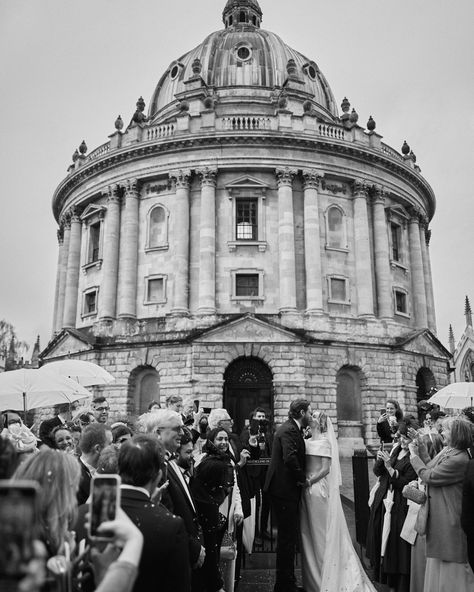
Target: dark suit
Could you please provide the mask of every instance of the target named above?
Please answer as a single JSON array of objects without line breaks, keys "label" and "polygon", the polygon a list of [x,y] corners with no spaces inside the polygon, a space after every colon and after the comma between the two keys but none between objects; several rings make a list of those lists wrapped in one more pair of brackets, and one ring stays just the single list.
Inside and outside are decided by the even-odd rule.
[{"label": "dark suit", "polygon": [[[188,541],[190,568],[194,566],[199,558],[203,542],[201,530],[195,509],[191,503],[182,483],[175,471],[176,470],[168,464],[167,473],[169,484],[162,497],[162,503],[171,513],[181,517],[183,520],[188,537]],[[195,569],[191,571],[192,590],[196,592],[202,589],[200,569]],[[190,488],[186,487],[190,495],[191,495]]]},{"label": "dark suit", "polygon": [[79,506],[85,503],[89,497],[90,493],[91,482],[92,476],[89,470],[79,458],[78,460],[81,470],[79,485],[77,492],[77,500]]},{"label": "dark suit", "polygon": [[[461,524],[467,538],[468,558],[471,567],[474,572],[474,489],[474,460],[471,455],[471,459],[469,462],[463,486],[462,513],[461,514]],[[474,455],[474,448],[472,448],[470,453]]]},{"label": "dark suit", "polygon": [[40,426],[39,431],[39,438],[43,443],[52,448],[55,448],[55,442],[50,436],[53,429],[58,426],[63,425],[63,423],[58,415],[53,418],[49,419],[43,421]]},{"label": "dark suit", "polygon": [[274,437],[271,460],[265,484],[265,490],[270,494],[275,515],[278,524],[275,592],[293,592],[296,588],[296,581],[294,571],[295,554],[298,535],[299,505],[303,485],[306,481],[305,468],[305,446],[303,437],[297,423],[293,420],[289,419],[277,429]]},{"label": "dark suit", "polygon": [[133,589],[134,592],[189,592],[191,588],[189,562],[188,539],[182,518],[170,514],[166,508],[160,504],[156,505],[141,491],[122,488],[121,493],[121,506],[128,516],[136,525],[144,536],[144,545],[138,571],[138,576]]}]

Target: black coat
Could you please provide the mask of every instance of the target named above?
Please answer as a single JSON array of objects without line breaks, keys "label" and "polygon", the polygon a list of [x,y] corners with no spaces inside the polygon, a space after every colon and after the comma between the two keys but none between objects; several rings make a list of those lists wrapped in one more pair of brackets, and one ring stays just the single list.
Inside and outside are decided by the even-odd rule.
[{"label": "black coat", "polygon": [[[169,485],[164,494],[162,499],[162,503],[171,513],[181,517],[183,520],[186,531],[188,535],[189,545],[189,556],[191,567],[195,564],[199,557],[202,544],[202,539],[201,530],[195,509],[192,506],[181,482],[172,467],[168,466],[167,474]],[[190,488],[187,489],[192,497]]]},{"label": "black coat", "polygon": [[39,431],[39,438],[43,443],[52,448],[55,448],[55,443],[50,436],[53,429],[58,426],[63,425],[63,423],[59,417],[55,416],[54,418],[48,419],[43,421],[40,426]]},{"label": "black coat", "polygon": [[77,493],[77,501],[79,506],[85,503],[89,497],[90,493],[91,481],[92,477],[89,470],[79,458],[78,460],[81,470],[79,485]]},{"label": "black coat", "polygon": [[294,420],[289,419],[278,428],[274,437],[271,460],[267,475],[264,489],[271,495],[282,499],[297,502],[300,500],[302,490],[301,485],[306,481],[305,468],[305,445],[303,437],[297,424]]},{"label": "black coat", "polygon": [[[402,488],[410,482],[417,479],[417,475],[410,462],[410,454],[405,455],[402,459],[398,460],[400,446],[395,446],[390,459],[391,466],[399,473],[390,477],[382,460],[377,460],[373,470],[375,475],[380,478],[380,485],[375,495],[369,518],[366,552],[372,564],[376,581],[386,583],[388,575],[410,574],[410,567],[411,545],[399,537],[405,520],[408,509],[407,501],[402,495]],[[391,512],[391,527],[384,559],[382,566],[380,563],[380,558],[383,522],[385,513],[385,506],[383,502],[391,485],[394,492],[394,502]]]},{"label": "black coat", "polygon": [[128,489],[121,489],[121,507],[144,535],[144,545],[138,569],[138,576],[133,589],[134,592],[189,592],[191,588],[188,548],[188,538],[182,518],[170,514],[166,508],[160,504],[153,504],[144,492]]},{"label": "black coat", "polygon": [[[463,493],[461,519],[461,525],[467,537],[468,555],[469,562],[474,572],[474,459],[470,458],[463,486]],[[474,452],[474,448],[470,450]]]}]

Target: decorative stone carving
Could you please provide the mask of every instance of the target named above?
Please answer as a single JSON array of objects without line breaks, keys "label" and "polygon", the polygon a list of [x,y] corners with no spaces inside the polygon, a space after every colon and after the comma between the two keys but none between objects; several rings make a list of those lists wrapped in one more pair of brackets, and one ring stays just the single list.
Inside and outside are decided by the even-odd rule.
[{"label": "decorative stone carving", "polygon": [[180,169],[182,170],[174,171],[170,172],[169,175],[170,179],[175,182],[177,188],[188,188],[190,184],[191,176],[191,169]]},{"label": "decorative stone carving", "polygon": [[217,168],[205,167],[196,171],[199,176],[201,180],[201,186],[208,185],[215,187],[217,182],[217,175],[218,171]]},{"label": "decorative stone carving", "polygon": [[366,180],[357,179],[353,181],[352,187],[353,193],[353,197],[362,197],[367,198],[369,193],[370,186]]},{"label": "decorative stone carving", "polygon": [[313,188],[317,190],[319,189],[321,182],[324,178],[324,174],[320,173],[320,172],[313,169],[303,169],[302,174],[304,181],[304,188]]},{"label": "decorative stone carving", "polygon": [[124,188],[126,197],[138,197],[138,180],[136,179],[130,179],[125,182]]},{"label": "decorative stone carving", "polygon": [[104,194],[105,195],[107,200],[107,204],[114,203],[120,203],[119,187],[117,184],[113,184],[115,185],[108,186]]},{"label": "decorative stone carving", "polygon": [[283,186],[292,186],[293,180],[297,173],[298,170],[286,167],[282,169],[276,169],[277,183],[278,187]]},{"label": "decorative stone carving", "polygon": [[140,124],[144,124],[147,120],[147,118],[145,114],[144,115],[145,103],[143,97],[139,97],[139,98],[136,104],[136,110],[133,116],[132,115],[132,119],[131,123]]},{"label": "decorative stone carving", "polygon": [[57,231],[57,238],[59,246],[60,246],[63,244],[64,240],[64,228],[61,224]]},{"label": "decorative stone carving", "polygon": [[79,147],[79,150],[80,154],[84,156],[86,153],[88,149],[88,148],[84,140],[83,140]]},{"label": "decorative stone carving", "polygon": [[114,124],[117,131],[121,131],[122,130],[124,125],[121,115],[118,115],[117,119],[116,119]]}]

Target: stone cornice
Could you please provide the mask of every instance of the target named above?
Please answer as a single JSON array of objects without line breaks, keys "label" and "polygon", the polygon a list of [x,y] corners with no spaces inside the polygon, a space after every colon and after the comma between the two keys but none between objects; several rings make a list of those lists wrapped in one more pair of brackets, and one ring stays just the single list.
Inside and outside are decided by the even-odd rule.
[{"label": "stone cornice", "polygon": [[416,171],[382,151],[363,147],[354,143],[334,141],[328,138],[301,136],[289,136],[269,131],[260,130],[258,133],[229,131],[207,135],[206,134],[168,138],[164,140],[145,142],[107,152],[103,156],[84,166],[64,179],[55,192],[53,199],[53,212],[57,218],[69,193],[86,180],[109,169],[113,169],[126,163],[144,159],[159,154],[169,154],[209,147],[220,147],[228,145],[277,145],[281,148],[289,148],[296,147],[314,152],[339,155],[353,160],[378,166],[398,176],[415,187],[426,199],[429,219],[435,214],[435,197],[432,189],[426,180]]}]

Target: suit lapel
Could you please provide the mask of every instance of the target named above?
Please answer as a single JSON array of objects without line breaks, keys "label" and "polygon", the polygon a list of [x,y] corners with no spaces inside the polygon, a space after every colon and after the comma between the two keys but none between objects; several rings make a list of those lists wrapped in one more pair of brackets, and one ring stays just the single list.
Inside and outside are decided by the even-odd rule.
[{"label": "suit lapel", "polygon": [[[183,494],[187,502],[194,514],[196,513],[196,511],[192,500],[190,491],[187,485],[183,485],[183,483],[176,473],[175,465],[174,467],[170,461],[169,463],[168,478],[172,480],[175,486],[179,487]],[[183,479],[184,482],[184,476]]]}]

